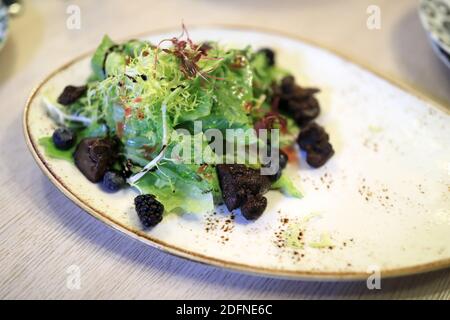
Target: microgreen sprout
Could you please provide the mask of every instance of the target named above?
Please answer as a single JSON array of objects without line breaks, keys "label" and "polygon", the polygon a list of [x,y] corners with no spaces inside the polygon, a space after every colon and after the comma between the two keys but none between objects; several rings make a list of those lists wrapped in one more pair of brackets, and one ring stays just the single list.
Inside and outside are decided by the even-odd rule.
[{"label": "microgreen sprout", "polygon": [[[180,65],[180,70],[186,78],[191,79],[197,76],[199,76],[205,80],[208,78],[219,80],[224,80],[221,78],[215,77],[209,74],[212,70],[202,70],[197,63],[202,59],[215,60],[219,60],[222,58],[207,57],[208,51],[203,49],[201,45],[194,44],[189,35],[189,34],[187,29],[183,22],[182,27],[182,32],[180,36],[161,40],[155,48],[154,63],[155,73],[156,76],[156,69],[158,61],[158,53],[160,50],[168,54],[171,54],[178,58]],[[173,48],[161,49],[161,45],[166,42],[170,42]]]}]

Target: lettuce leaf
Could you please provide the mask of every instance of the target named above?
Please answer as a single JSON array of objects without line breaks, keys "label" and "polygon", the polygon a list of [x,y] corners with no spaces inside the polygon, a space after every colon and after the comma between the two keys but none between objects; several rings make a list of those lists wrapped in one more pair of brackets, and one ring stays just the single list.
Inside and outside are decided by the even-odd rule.
[{"label": "lettuce leaf", "polygon": [[285,195],[297,198],[302,198],[303,196],[302,194],[292,181],[287,175],[286,173],[283,173],[281,177],[273,184],[272,185],[272,189],[278,189]]},{"label": "lettuce leaf", "polygon": [[[192,132],[194,120],[202,121],[203,132],[211,128],[225,130],[231,128],[247,129],[252,128],[260,110],[252,111],[252,107],[270,109],[270,96],[273,82],[278,80],[284,71],[269,65],[263,54],[255,53],[248,47],[242,50],[228,49],[214,45],[208,52],[208,58],[198,60],[193,74],[186,73],[185,61],[169,49],[157,48],[146,41],[133,40],[120,44],[115,43],[106,35],[93,56],[91,62],[93,75],[89,80],[87,94],[69,109],[70,113],[88,117],[91,121],[85,130],[86,136],[117,136],[123,144],[123,156],[133,162],[133,172],[137,172],[161,154],[162,144],[168,144],[163,157],[158,157],[156,166],[132,185],[144,192],[154,194],[165,206],[168,211],[202,212],[213,209],[214,203],[221,203],[221,193],[215,169],[212,165],[206,166],[197,161],[192,164],[180,163],[170,157],[172,149],[179,143],[177,135],[172,136],[177,128],[186,128]],[[292,196],[301,198],[301,194],[284,173],[272,187]],[[293,129],[282,144],[288,143],[297,132]],[[166,140],[167,132],[171,138]],[[289,122],[289,129],[294,126]]]},{"label": "lettuce leaf", "polygon": [[106,35],[105,35],[102,40],[102,41],[96,50],[93,56],[91,61],[91,65],[93,72],[95,76],[98,80],[102,80],[104,79],[106,75],[104,73],[103,68],[104,64],[105,56],[110,49],[110,48],[114,46],[116,44]]},{"label": "lettuce leaf", "polygon": [[123,73],[125,69],[126,64],[126,60],[124,55],[118,52],[112,52],[106,57],[105,68],[106,76],[113,75],[117,75]]},{"label": "lettuce leaf", "polygon": [[134,185],[142,193],[146,193],[155,195],[159,201],[163,204],[167,212],[199,213],[203,213],[214,210],[214,193],[212,185],[206,180],[201,179],[191,167],[182,165],[171,166],[169,162],[158,166],[157,170],[147,174]]},{"label": "lettuce leaf", "polygon": [[61,150],[56,148],[53,142],[52,137],[41,137],[38,142],[44,149],[45,155],[51,158],[65,160],[72,162],[73,162],[73,154],[75,147],[70,148],[72,149],[66,150]]}]

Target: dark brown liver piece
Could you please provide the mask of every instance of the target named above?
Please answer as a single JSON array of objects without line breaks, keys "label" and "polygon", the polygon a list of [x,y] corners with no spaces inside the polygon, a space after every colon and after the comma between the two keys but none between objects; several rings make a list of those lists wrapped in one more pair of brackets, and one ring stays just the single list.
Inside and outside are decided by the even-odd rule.
[{"label": "dark brown liver piece", "polygon": [[81,140],[76,149],[74,155],[75,164],[78,168],[90,181],[95,183],[100,181],[103,177],[105,173],[113,163],[116,155],[115,144],[113,140],[105,138],[86,138]]},{"label": "dark brown liver piece", "polygon": [[252,196],[248,198],[246,202],[242,205],[241,210],[242,215],[248,220],[254,220],[260,217],[266,208],[267,206],[267,200],[264,196],[260,195],[256,195],[258,196]]},{"label": "dark brown liver piece", "polygon": [[87,86],[74,86],[70,85],[65,87],[63,91],[58,98],[57,102],[63,105],[69,105],[75,102],[82,96],[86,93],[87,89]]},{"label": "dark brown liver piece", "polygon": [[306,151],[307,155],[306,160],[309,165],[315,168],[317,168],[323,165],[333,156],[334,152],[333,148],[329,141],[329,136],[326,132],[323,127],[314,122],[309,122],[301,131],[297,139],[297,143],[302,150]]},{"label": "dark brown liver piece", "polygon": [[[254,202],[248,203],[250,199],[260,199],[262,194],[268,191],[271,185],[271,182],[268,176],[262,175],[260,174],[260,170],[253,169],[241,164],[221,164],[216,166],[218,176],[224,202],[229,211],[242,207],[247,209],[248,216],[244,215],[246,218],[251,216],[255,217],[260,216],[256,213],[261,210],[262,206],[258,206],[258,208],[254,208]],[[266,208],[264,207],[261,212]]]}]

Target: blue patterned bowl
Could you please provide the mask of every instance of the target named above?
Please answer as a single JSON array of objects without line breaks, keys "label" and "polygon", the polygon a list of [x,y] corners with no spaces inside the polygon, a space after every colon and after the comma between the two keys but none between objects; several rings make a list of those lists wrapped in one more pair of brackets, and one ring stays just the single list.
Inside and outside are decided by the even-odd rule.
[{"label": "blue patterned bowl", "polygon": [[7,7],[3,4],[1,0],[0,1],[0,49],[3,47],[7,37],[8,25],[8,11]]},{"label": "blue patterned bowl", "polygon": [[441,48],[449,54],[450,54],[450,0],[421,0],[420,5],[419,13],[421,21],[425,29],[428,31],[430,36],[438,45]]}]

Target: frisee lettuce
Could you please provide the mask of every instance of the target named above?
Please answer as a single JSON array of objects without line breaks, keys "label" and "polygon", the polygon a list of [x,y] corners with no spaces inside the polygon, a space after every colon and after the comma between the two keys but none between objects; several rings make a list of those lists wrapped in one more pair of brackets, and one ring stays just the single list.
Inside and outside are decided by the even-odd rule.
[{"label": "frisee lettuce", "polygon": [[[56,105],[57,117],[71,127],[79,128],[80,124],[73,120],[82,119],[83,136],[118,136],[123,146],[123,156],[133,162],[133,176],[128,179],[128,183],[142,192],[154,194],[168,211],[179,210],[190,212],[202,212],[213,209],[214,205],[221,201],[221,193],[215,169],[210,165],[180,163],[178,159],[170,158],[173,150],[182,144],[182,137],[175,132],[178,127],[192,130],[194,120],[202,120],[203,130],[213,128],[225,131],[230,128],[251,129],[259,117],[270,109],[270,102],[265,98],[272,94],[272,85],[287,72],[269,65],[265,55],[256,53],[249,47],[242,50],[221,48],[216,42],[208,52],[208,59],[199,59],[197,73],[189,78],[180,66],[180,58],[168,48],[157,47],[146,41],[133,40],[120,44],[115,43],[106,35],[93,55],[91,62],[92,74],[88,80],[87,94],[67,108]],[[301,194],[284,173],[272,187],[292,196],[301,198]],[[203,147],[213,155],[203,134],[194,138],[200,139]],[[297,133],[291,123],[288,123],[291,135]],[[50,140],[46,139],[41,142],[48,146]],[[49,156],[63,157],[55,152]],[[214,159],[208,159],[209,164],[214,163]]]}]

